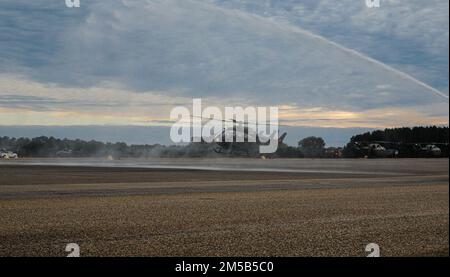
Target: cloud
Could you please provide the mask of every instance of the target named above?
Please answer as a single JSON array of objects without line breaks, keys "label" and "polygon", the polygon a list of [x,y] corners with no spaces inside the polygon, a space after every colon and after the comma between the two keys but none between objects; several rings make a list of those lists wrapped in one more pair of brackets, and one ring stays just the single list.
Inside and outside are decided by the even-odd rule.
[{"label": "cloud", "polygon": [[[192,107],[192,99],[188,97],[179,97],[169,96],[157,91],[151,91],[139,92],[126,90],[111,83],[89,88],[68,88],[53,84],[42,84],[16,75],[0,75],[0,119],[1,125],[94,125],[129,125],[152,126],[171,126],[173,122],[168,120],[171,109],[176,106]],[[279,106],[279,115],[281,124],[292,126],[304,126],[348,128],[353,127],[376,128],[411,125],[448,124],[448,107],[446,103],[436,104],[432,107],[422,106],[412,110],[408,108],[377,108],[360,111],[340,109],[331,109],[325,106],[306,108],[286,103]],[[223,110],[227,104],[246,106],[240,99],[229,99],[224,103],[222,98],[208,97],[202,100],[203,107],[210,106],[216,106]],[[380,85],[378,89],[386,89],[390,86]]]},{"label": "cloud", "polygon": [[345,46],[356,50],[408,73],[448,93],[449,2],[445,0],[432,0],[428,1],[416,0],[405,1],[391,0],[383,0],[379,9],[370,9],[366,7],[364,0],[286,0],[282,1],[272,0],[245,0],[204,0],[209,3],[213,3],[229,9],[243,10],[251,14],[256,14],[272,20],[286,23],[306,29],[335,41]]},{"label": "cloud", "polygon": [[43,84],[37,81],[29,80],[25,77],[8,74],[4,75],[0,74],[0,122],[4,125],[42,125],[107,124],[141,124],[145,121],[155,120],[156,125],[158,120],[162,120],[167,118],[172,107],[179,105],[191,105],[191,99],[180,97],[170,97],[156,91],[151,92],[139,93],[122,89],[115,85],[110,83],[88,88],[69,88],[54,84]]},{"label": "cloud", "polygon": [[[32,112],[41,107],[45,101],[50,111],[59,112],[69,109],[79,114],[91,114],[93,121],[100,119],[94,115],[102,114],[105,118],[102,122],[118,120],[121,112],[132,120],[143,120],[145,113],[160,120],[167,118],[169,106],[195,97],[201,97],[223,105],[241,103],[257,105],[291,105],[299,109],[320,108],[330,113],[341,112],[360,115],[372,111],[401,111],[414,113],[418,123],[442,121],[430,115],[435,113],[448,117],[448,104],[429,89],[374,62],[334,44],[328,38],[356,46],[374,48],[375,41],[358,42],[350,36],[363,32],[366,9],[349,1],[337,2],[288,1],[278,6],[271,1],[268,10],[261,12],[256,1],[246,1],[254,6],[238,7],[218,1],[169,0],[161,1],[124,1],[86,1],[80,9],[66,9],[64,5],[50,4],[46,1],[34,1],[29,7],[25,2],[3,1],[0,5],[0,42],[0,62],[0,72],[9,74],[14,81],[2,78],[3,95],[27,94],[50,98],[38,100],[22,99]],[[414,40],[414,49],[421,49],[421,55],[408,58],[411,52],[407,49],[403,60],[387,60],[396,66],[401,62],[413,74],[427,79],[434,74],[437,85],[446,87],[438,70],[443,62],[432,62],[422,70],[421,57],[436,58],[440,45],[439,40],[422,45],[423,36],[415,40],[412,35],[401,36],[402,30],[408,28],[412,19],[399,19],[404,24],[387,34],[394,36],[393,42]],[[365,32],[360,38],[365,39],[369,33],[380,39],[395,22],[386,15],[381,17],[391,22]],[[333,33],[325,28],[331,21],[346,28]],[[388,125],[395,116],[387,112],[378,124]],[[437,29],[440,34],[443,28],[431,22],[418,30]],[[10,88],[17,78],[21,85],[28,84],[23,90]],[[390,57],[390,53],[383,53],[381,46],[373,57]],[[303,30],[303,23],[313,31],[325,37],[321,38]],[[410,124],[411,120],[403,116],[396,124]],[[350,10],[357,12],[348,20],[344,14]],[[389,47],[402,54],[399,44]],[[311,17],[302,19],[308,11],[315,11]],[[159,108],[151,104],[157,97]],[[419,2],[407,2],[414,7]],[[336,120],[334,125],[341,125],[342,121]],[[377,41],[389,44],[388,39]],[[365,124],[362,118],[358,124]]]}]

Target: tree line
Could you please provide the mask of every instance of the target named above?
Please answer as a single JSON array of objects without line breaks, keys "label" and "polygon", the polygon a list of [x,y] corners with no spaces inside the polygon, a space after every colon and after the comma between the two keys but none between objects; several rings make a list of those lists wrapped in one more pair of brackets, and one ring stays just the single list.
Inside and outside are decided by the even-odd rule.
[{"label": "tree line", "polygon": [[424,149],[429,145],[436,145],[442,152],[440,157],[449,157],[449,127],[444,127],[430,126],[428,127],[415,127],[411,128],[407,127],[399,128],[391,128],[383,130],[377,130],[353,136],[343,150],[343,156],[349,158],[360,157],[365,154],[361,152],[361,146],[366,146],[371,143],[378,143],[388,149],[394,149],[398,151],[398,157],[402,158],[414,158],[428,156]]},{"label": "tree line", "polygon": [[[123,158],[128,157],[132,158],[163,157],[209,157],[224,156],[214,151],[215,144],[201,143],[191,143],[187,145],[173,145],[167,146],[158,144],[128,145],[122,142],[112,143],[106,143],[93,140],[87,141],[76,139],[61,139],[43,136],[32,138],[12,138],[5,136],[0,138],[0,150],[16,152],[21,157],[102,157]],[[354,158],[363,156],[359,147],[363,144],[367,144],[371,142],[382,142],[386,148],[396,148],[400,153],[399,157],[418,157],[417,144],[436,143],[442,150],[442,156],[448,157],[449,127],[426,127],[402,128],[379,130],[353,136],[344,148],[326,147],[326,143],[323,138],[311,136],[300,140],[297,147],[289,146],[285,144],[279,145],[277,152],[270,157],[295,158],[301,158],[305,157],[312,158]]]}]

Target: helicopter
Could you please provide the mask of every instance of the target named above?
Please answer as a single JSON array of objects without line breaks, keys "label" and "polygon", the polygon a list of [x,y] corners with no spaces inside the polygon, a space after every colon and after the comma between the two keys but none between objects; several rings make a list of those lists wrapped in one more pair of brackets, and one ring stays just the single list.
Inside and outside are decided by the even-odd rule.
[{"label": "helicopter", "polygon": [[439,147],[434,143],[432,144],[428,144],[425,146],[423,146],[419,144],[415,144],[416,147],[422,155],[428,157],[440,157],[442,154],[442,149]]},{"label": "helicopter", "polygon": [[[414,153],[414,156],[419,157],[441,157],[443,152],[441,148],[444,147],[448,147],[448,143],[407,143],[403,142],[383,141],[373,141],[369,142],[355,142],[356,147],[364,156],[371,157],[385,158],[390,157],[394,158],[404,154],[404,152]],[[438,147],[438,145],[442,147]]]},{"label": "helicopter", "polygon": [[4,149],[0,149],[0,159],[16,159],[18,158],[18,154],[11,151],[8,151]]},{"label": "helicopter", "polygon": [[394,148],[387,148],[381,144],[385,144],[387,142],[380,142],[376,141],[374,142],[356,142],[355,145],[358,150],[365,156],[368,157],[385,158],[390,157],[394,158],[398,156],[400,154],[399,153],[398,149]]},{"label": "helicopter", "polygon": [[[275,138],[273,134],[269,137],[257,133],[255,129],[256,123],[238,121],[235,119],[223,119],[221,120],[213,118],[197,117],[198,118],[228,123],[232,123],[232,127],[223,128],[221,132],[212,137],[211,142],[207,142],[202,138],[201,143],[210,143],[214,145],[213,150],[215,153],[235,156],[260,156],[260,146],[266,146],[271,144],[276,139],[278,144],[282,144],[288,133],[284,132],[281,136]],[[270,157],[272,154],[265,154],[260,157]],[[250,141],[250,138],[255,138],[255,141]],[[265,125],[269,126],[273,124],[267,123]]]}]

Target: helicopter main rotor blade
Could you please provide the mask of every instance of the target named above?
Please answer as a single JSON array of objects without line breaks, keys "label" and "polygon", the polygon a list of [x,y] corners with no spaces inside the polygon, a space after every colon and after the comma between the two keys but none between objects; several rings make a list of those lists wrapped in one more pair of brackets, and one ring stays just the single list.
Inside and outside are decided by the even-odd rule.
[{"label": "helicopter main rotor blade", "polygon": [[216,121],[228,122],[240,124],[245,125],[266,125],[268,126],[273,125],[284,126],[288,127],[288,125],[277,124],[265,123],[264,124],[260,123],[252,122],[248,122],[238,121],[234,119],[218,119],[206,117],[199,116],[195,116],[191,115],[191,117],[204,119]]}]

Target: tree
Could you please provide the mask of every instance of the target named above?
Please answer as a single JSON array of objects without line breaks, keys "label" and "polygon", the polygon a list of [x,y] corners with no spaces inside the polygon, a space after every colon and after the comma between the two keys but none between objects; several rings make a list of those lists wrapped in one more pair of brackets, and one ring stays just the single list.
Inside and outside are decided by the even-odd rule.
[{"label": "tree", "polygon": [[315,158],[319,157],[323,157],[325,153],[325,143],[324,138],[311,136],[303,139],[298,142],[298,145],[300,150],[303,154],[306,157]]}]

